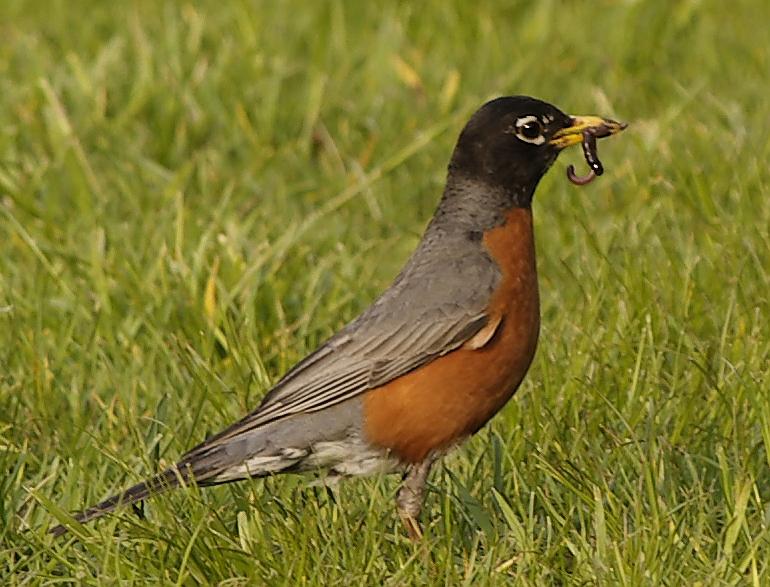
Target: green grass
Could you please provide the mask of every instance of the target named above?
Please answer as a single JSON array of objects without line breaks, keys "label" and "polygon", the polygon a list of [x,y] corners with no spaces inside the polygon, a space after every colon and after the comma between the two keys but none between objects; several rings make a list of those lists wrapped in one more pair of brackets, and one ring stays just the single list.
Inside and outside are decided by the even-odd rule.
[{"label": "green grass", "polygon": [[[770,84],[770,2],[752,1],[447,2],[405,3],[342,2],[126,3],[4,0],[0,5],[0,457],[0,583],[329,584],[555,584],[694,585],[770,584]],[[146,476],[250,409],[285,370],[362,309],[389,283],[419,238],[442,189],[445,166],[458,131],[471,111],[489,97],[513,93],[534,94],[574,113],[597,113],[632,122],[628,132],[600,145],[607,174],[586,188],[574,188],[563,178],[566,162],[582,164],[579,150],[565,154],[541,184],[535,201],[543,322],[538,356],[520,393],[492,423],[434,471],[425,510],[426,538],[418,547],[407,542],[392,509],[396,478],[353,480],[332,491],[307,487],[307,478],[284,477],[172,494],[146,502],[144,522],[127,511],[84,528],[80,538],[51,539],[45,531],[66,510],[78,509]]]}]

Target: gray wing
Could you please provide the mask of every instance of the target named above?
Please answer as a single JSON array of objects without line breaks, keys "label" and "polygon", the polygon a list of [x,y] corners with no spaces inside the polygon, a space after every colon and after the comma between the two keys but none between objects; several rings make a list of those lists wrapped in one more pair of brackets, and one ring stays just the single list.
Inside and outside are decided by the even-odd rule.
[{"label": "gray wing", "polygon": [[[258,408],[241,420],[189,452],[185,458],[193,457],[261,425],[299,413],[318,411],[380,386],[461,346],[487,324],[486,306],[500,278],[499,270],[479,242],[467,241],[446,243],[425,239],[390,288],[361,315],[289,371],[268,393]],[[449,258],[444,254],[447,249],[458,252]]]}]

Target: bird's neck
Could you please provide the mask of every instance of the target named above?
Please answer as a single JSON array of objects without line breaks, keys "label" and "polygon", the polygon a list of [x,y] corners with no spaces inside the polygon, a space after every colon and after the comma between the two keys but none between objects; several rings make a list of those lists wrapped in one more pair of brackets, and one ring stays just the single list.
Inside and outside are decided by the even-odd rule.
[{"label": "bird's neck", "polygon": [[503,223],[508,213],[516,208],[530,210],[535,186],[500,186],[475,178],[450,171],[445,190],[430,228],[452,232],[456,230],[465,231],[487,231]]}]

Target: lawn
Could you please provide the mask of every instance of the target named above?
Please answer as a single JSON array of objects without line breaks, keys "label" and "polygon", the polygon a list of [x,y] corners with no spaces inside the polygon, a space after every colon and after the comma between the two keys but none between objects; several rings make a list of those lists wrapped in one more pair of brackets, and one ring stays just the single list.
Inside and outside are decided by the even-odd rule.
[{"label": "lawn", "polygon": [[[422,3],[318,1],[202,3],[3,0],[0,4],[0,507],[0,583],[360,585],[695,585],[770,584],[770,38],[770,3],[762,1],[430,1]],[[487,98],[508,94],[534,94],[572,113],[605,115],[631,123],[627,132],[599,144],[606,174],[582,189],[566,182],[565,165],[586,169],[578,148],[564,154],[541,184],[534,203],[543,325],[536,360],[516,397],[485,429],[435,468],[423,516],[427,535],[417,546],[408,541],[393,511],[398,478],[384,476],[345,482],[336,488],[309,487],[307,477],[285,476],[202,490],[191,488],[145,502],[143,519],[126,510],[56,541],[45,532],[65,512],[82,508],[157,470],[252,408],[283,372],[360,311],[387,286],[418,241],[442,191],[447,160],[463,121]]]}]

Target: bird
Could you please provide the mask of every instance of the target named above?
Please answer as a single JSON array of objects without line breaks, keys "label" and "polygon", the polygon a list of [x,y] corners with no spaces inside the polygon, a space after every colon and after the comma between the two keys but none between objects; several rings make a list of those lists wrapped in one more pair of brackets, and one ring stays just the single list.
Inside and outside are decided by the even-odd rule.
[{"label": "bird", "polygon": [[282,376],[252,412],[194,447],[166,470],[66,519],[49,531],[55,535],[64,534],[74,522],[82,523],[188,483],[207,486],[286,473],[325,471],[330,479],[396,472],[403,477],[396,496],[396,509],[409,537],[418,541],[423,534],[419,519],[430,469],[438,459],[482,428],[510,399],[521,384],[534,358],[539,335],[540,317],[532,206],[536,186],[564,148],[581,143],[585,136],[600,138],[619,133],[627,125],[597,116],[573,116],[544,101],[527,96],[503,96],[484,103],[462,129],[450,159],[444,193],[415,250],[393,282],[370,306]]}]

